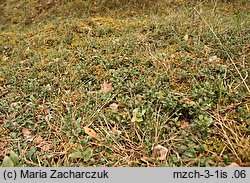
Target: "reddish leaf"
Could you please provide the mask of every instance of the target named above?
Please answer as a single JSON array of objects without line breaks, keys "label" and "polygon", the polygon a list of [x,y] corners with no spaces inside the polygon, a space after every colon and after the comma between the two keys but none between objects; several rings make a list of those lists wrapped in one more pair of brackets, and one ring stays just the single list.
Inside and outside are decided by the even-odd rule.
[{"label": "reddish leaf", "polygon": [[113,103],[111,104],[110,104],[109,108],[114,109],[112,110],[117,110],[118,108],[118,104],[114,103]]},{"label": "reddish leaf", "polygon": [[18,123],[17,122],[13,122],[13,126],[18,127]]},{"label": "reddish leaf", "polygon": [[35,136],[32,136],[30,131],[26,128],[23,128],[22,131],[24,137],[29,141],[33,141],[34,137]]},{"label": "reddish leaf", "polygon": [[114,134],[119,136],[123,133],[115,127],[113,127],[111,131],[113,134]]},{"label": "reddish leaf", "polygon": [[108,83],[104,80],[103,84],[101,86],[101,91],[105,93],[110,92],[108,91],[112,90],[112,83]]},{"label": "reddish leaf", "polygon": [[16,114],[15,116],[15,113],[13,113],[9,115],[6,115],[6,119],[10,120],[14,118],[15,118]]},{"label": "reddish leaf", "polygon": [[23,135],[26,136],[30,136],[31,132],[26,128],[23,128],[22,131]]}]

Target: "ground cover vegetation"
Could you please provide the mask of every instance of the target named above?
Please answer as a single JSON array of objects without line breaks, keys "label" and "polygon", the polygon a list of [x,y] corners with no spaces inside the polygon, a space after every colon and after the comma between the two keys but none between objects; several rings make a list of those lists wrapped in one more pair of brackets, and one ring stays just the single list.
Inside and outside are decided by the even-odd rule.
[{"label": "ground cover vegetation", "polygon": [[241,166],[248,166],[250,161],[250,143],[249,139],[250,125],[250,94],[249,90],[250,60],[250,2],[246,0],[222,2],[223,1],[163,0],[150,1],[142,0],[85,0],[0,0],[0,165],[5,166],[148,166],[226,166],[232,163],[236,163]]}]

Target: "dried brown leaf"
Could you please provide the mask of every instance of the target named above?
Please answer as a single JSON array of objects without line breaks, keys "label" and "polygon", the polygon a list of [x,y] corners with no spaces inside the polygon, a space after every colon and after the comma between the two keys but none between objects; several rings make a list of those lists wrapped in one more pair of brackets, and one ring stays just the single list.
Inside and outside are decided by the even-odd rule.
[{"label": "dried brown leaf", "polygon": [[100,141],[100,138],[98,138],[96,132],[94,130],[87,127],[84,127],[84,130],[86,134],[95,139],[99,141]]},{"label": "dried brown leaf", "polygon": [[209,62],[213,62],[217,60],[219,58],[215,55],[213,56],[211,56],[208,61]]},{"label": "dried brown leaf", "polygon": [[96,91],[88,91],[87,94],[91,94],[91,95],[96,93]]},{"label": "dried brown leaf", "polygon": [[152,151],[152,157],[159,160],[166,160],[167,152],[168,154],[168,149],[160,145],[158,145],[154,147]]},{"label": "dried brown leaf", "polygon": [[36,145],[36,147],[41,149],[43,152],[47,152],[51,147],[51,144],[47,142],[38,134],[37,134],[34,139],[34,141]]},{"label": "dried brown leaf", "polygon": [[45,143],[47,144],[44,144],[40,147],[42,151],[46,152],[51,148],[51,144]]},{"label": "dried brown leaf", "polygon": [[148,161],[150,161],[154,160],[154,158],[145,156],[144,154],[143,157],[141,159],[142,161],[148,163]]},{"label": "dried brown leaf", "polygon": [[185,102],[183,103],[189,103],[193,101],[189,98],[185,97],[183,101]]},{"label": "dried brown leaf", "polygon": [[181,120],[180,122],[181,124],[180,128],[185,129],[187,129],[189,127],[189,123],[185,120]]},{"label": "dried brown leaf", "polygon": [[241,167],[236,163],[231,163],[231,164],[226,167]]},{"label": "dried brown leaf", "polygon": [[185,41],[188,41],[189,37],[187,33],[183,38]]},{"label": "dried brown leaf", "polygon": [[40,144],[44,142],[44,141],[40,135],[38,133],[35,138],[34,139],[34,140],[36,144]]}]

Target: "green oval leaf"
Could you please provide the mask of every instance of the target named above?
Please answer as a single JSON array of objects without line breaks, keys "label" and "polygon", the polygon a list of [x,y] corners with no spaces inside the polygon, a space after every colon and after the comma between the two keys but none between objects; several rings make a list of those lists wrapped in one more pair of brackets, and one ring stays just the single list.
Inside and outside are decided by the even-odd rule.
[{"label": "green oval leaf", "polygon": [[82,153],[78,151],[79,152],[76,152],[69,154],[69,158],[83,158],[83,154]]},{"label": "green oval leaf", "polygon": [[3,160],[2,166],[5,167],[14,167],[14,164],[10,157],[6,156],[5,157]]},{"label": "green oval leaf", "polygon": [[83,153],[84,159],[84,161],[89,161],[93,155],[93,150],[91,148],[87,148]]},{"label": "green oval leaf", "polygon": [[18,155],[14,152],[12,150],[10,153],[10,158],[14,164],[14,165],[18,165],[19,163]]}]

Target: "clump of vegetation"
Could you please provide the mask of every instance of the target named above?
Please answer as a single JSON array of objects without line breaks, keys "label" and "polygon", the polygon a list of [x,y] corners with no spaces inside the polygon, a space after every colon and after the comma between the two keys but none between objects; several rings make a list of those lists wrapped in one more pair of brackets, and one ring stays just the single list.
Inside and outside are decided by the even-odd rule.
[{"label": "clump of vegetation", "polygon": [[[21,1],[10,0],[1,2],[0,64],[0,161],[3,166],[226,166],[234,162],[242,166],[250,165],[250,150],[249,132],[250,128],[249,91],[250,57],[249,38],[250,26],[249,1],[231,2],[203,2],[178,0],[168,1],[145,1],[141,0],[125,1],[59,1],[55,0],[33,1]],[[154,157],[152,151],[156,146],[167,148],[160,158]]]}]

